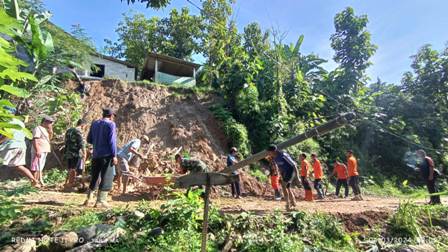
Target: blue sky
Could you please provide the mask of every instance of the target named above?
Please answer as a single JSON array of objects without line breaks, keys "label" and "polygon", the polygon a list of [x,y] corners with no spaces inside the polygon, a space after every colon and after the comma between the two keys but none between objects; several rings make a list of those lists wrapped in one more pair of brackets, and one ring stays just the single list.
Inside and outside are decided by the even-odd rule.
[{"label": "blue sky", "polygon": [[[324,66],[331,71],[336,65],[331,59],[334,54],[330,46],[329,36],[334,32],[333,19],[336,14],[348,6],[353,6],[357,15],[367,14],[369,19],[368,29],[372,35],[372,42],[379,46],[377,52],[372,59],[373,64],[368,71],[369,76],[374,80],[379,77],[384,81],[391,83],[399,83],[404,72],[410,69],[411,57],[423,44],[432,44],[435,49],[442,50],[448,39],[448,16],[445,12],[448,8],[448,1],[444,0],[238,0],[233,7],[234,11],[233,18],[237,22],[240,32],[247,23],[256,21],[265,29],[273,28],[287,33],[286,42],[295,42],[301,33],[306,37],[301,49],[305,53],[315,53],[330,61]],[[147,9],[141,4],[127,5],[126,1],[114,0],[44,0],[45,7],[53,13],[52,21],[64,29],[69,31],[72,24],[80,24],[92,38],[96,46],[100,49],[104,44],[104,38],[116,40],[115,29],[121,19],[123,13],[130,11],[142,12],[147,16],[167,16],[171,8],[189,7],[193,13],[198,13],[196,9],[185,0],[172,0],[171,5],[162,10]],[[200,0],[192,0],[199,4]]]}]

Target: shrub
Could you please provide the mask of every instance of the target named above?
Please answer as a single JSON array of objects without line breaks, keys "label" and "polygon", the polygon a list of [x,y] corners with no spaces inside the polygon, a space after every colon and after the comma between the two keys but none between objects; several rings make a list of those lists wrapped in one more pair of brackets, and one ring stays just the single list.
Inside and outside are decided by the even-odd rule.
[{"label": "shrub", "polygon": [[239,151],[243,156],[247,156],[250,152],[250,145],[248,136],[248,132],[245,126],[239,123],[233,118],[232,114],[221,105],[217,105],[210,108],[212,112],[217,119],[222,122],[222,126],[224,133],[228,139],[231,146],[237,147]]}]

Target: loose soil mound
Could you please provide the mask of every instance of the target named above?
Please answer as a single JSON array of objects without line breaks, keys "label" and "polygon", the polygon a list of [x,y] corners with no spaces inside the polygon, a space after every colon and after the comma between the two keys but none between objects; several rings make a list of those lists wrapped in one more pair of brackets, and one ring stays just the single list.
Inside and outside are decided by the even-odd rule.
[{"label": "loose soil mound", "polygon": [[[116,80],[105,80],[103,81],[92,81],[88,83],[90,87],[90,95],[85,98],[86,108],[84,117],[88,122],[101,118],[102,107],[112,107],[116,112],[116,122],[118,130],[118,146],[122,146],[132,139],[146,135],[150,137],[151,144],[142,146],[141,150],[148,155],[148,159],[134,162],[134,172],[145,176],[174,174],[176,167],[172,156],[182,148],[180,152],[202,160],[214,171],[224,169],[225,163],[226,151],[228,147],[225,136],[219,126],[220,125],[208,109],[207,105],[213,103],[213,97],[199,98],[188,90],[181,91],[154,85],[143,86]],[[247,185],[245,192],[254,195],[260,195],[265,187],[252,177],[244,173],[242,184]]]}]

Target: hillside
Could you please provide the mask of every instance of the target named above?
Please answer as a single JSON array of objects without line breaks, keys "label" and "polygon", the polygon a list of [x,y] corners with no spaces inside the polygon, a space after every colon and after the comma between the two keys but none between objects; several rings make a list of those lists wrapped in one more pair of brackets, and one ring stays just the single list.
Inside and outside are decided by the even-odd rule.
[{"label": "hillside", "polygon": [[[134,162],[140,175],[165,175],[174,173],[175,166],[173,156],[181,147],[180,153],[195,158],[202,160],[214,171],[224,169],[226,154],[229,147],[220,126],[220,122],[214,118],[208,107],[214,103],[214,96],[207,96],[200,98],[191,91],[186,89],[176,89],[153,85],[147,85],[143,86],[116,80],[105,80],[103,81],[92,81],[88,83],[90,87],[90,96],[85,97],[85,119],[89,122],[101,117],[102,107],[112,107],[117,112],[116,121],[118,132],[118,147],[122,146],[132,139],[146,135],[150,137],[151,144],[142,147],[142,152],[148,154],[148,159]],[[257,181],[243,172],[242,176],[247,194],[259,195],[262,191],[262,185]]]}]

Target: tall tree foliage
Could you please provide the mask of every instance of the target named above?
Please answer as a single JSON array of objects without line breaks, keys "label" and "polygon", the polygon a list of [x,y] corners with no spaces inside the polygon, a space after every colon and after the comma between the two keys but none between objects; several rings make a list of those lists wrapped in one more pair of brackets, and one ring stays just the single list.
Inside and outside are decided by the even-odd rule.
[{"label": "tall tree foliage", "polygon": [[340,64],[338,70],[336,77],[337,85],[333,91],[335,91],[346,94],[350,92],[356,93],[365,83],[366,79],[365,70],[372,64],[369,60],[375,52],[377,47],[370,42],[370,34],[366,29],[368,21],[367,15],[356,16],[354,12],[353,8],[349,7],[334,17],[335,32],[331,37],[331,45],[335,52],[334,60]]},{"label": "tall tree foliage", "polygon": [[199,16],[190,15],[188,8],[183,8],[180,12],[175,9],[171,10],[169,16],[161,19],[157,17],[153,17],[148,19],[142,14],[124,14],[123,19],[119,24],[116,30],[118,37],[118,41],[113,42],[109,40],[105,40],[107,45],[104,50],[105,53],[118,58],[123,58],[141,69],[148,52],[155,52],[183,59],[190,59],[191,55],[199,51],[198,40],[201,34],[201,20]]}]

